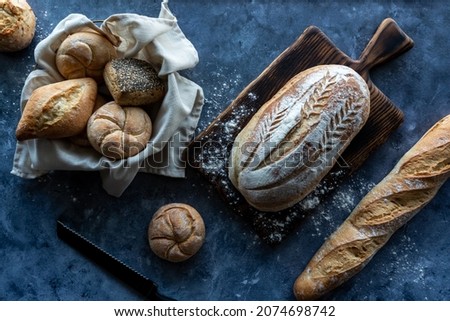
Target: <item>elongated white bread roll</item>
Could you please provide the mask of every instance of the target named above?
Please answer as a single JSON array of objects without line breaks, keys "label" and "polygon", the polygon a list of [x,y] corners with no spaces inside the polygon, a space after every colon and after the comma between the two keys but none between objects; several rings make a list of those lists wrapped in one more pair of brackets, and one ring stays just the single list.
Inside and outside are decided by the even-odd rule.
[{"label": "elongated white bread roll", "polygon": [[70,137],[81,133],[85,127],[92,112],[97,94],[97,84],[92,78],[79,78],[45,85],[34,90],[26,104],[16,130],[16,137],[18,141],[37,138],[46,138],[50,139]]},{"label": "elongated white bread roll", "polygon": [[450,114],[433,126],[400,160],[391,172],[365,196],[341,226],[334,232],[313,257],[303,272],[297,279],[294,285],[294,294],[298,300],[314,300],[342,284],[361,270],[394,233],[424,207],[435,195],[450,175]]},{"label": "elongated white bread roll", "polygon": [[229,174],[230,180],[250,204],[259,210],[272,212],[288,208],[301,200],[312,191],[333,166],[337,159],[364,125],[370,113],[370,94],[366,82],[351,68],[340,65],[323,65],[308,69],[293,78],[270,100],[262,106],[236,138],[231,152]]}]

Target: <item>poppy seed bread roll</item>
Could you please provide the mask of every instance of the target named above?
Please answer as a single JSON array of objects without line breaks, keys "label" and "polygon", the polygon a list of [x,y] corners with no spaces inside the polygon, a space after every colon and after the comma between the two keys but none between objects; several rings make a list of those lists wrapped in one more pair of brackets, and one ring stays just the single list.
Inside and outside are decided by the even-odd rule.
[{"label": "poppy seed bread roll", "polygon": [[144,110],[138,107],[122,107],[114,102],[109,102],[95,111],[89,119],[87,129],[87,133],[89,141],[94,148],[103,155],[112,159],[121,159],[136,155],[146,147],[152,132],[152,126],[151,119]]},{"label": "poppy seed bread roll", "polygon": [[229,177],[234,186],[240,191],[250,205],[259,210],[273,212],[289,208],[301,200],[313,190],[333,166],[341,154],[364,125],[369,116],[370,106],[370,92],[364,79],[351,68],[340,65],[322,65],[305,70],[294,77],[277,93],[259,109],[235,139],[230,158]]},{"label": "poppy seed bread roll", "polygon": [[143,60],[132,58],[121,58],[110,61],[106,66],[104,72],[104,80],[110,92],[116,103],[123,106],[140,106],[149,105],[153,103],[161,101],[165,94],[165,87],[164,83],[150,63]]}]

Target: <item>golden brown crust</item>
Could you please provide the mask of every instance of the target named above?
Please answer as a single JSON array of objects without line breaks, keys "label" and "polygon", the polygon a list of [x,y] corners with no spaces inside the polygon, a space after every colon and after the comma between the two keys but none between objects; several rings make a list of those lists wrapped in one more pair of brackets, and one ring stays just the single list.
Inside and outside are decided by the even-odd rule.
[{"label": "golden brown crust", "polygon": [[73,79],[77,78],[90,77],[94,79],[98,82],[103,82],[103,73],[105,65],[110,61],[117,57],[116,47],[105,37],[94,31],[81,31],[68,36],[61,44],[56,53],[56,65],[60,73],[67,79]]},{"label": "golden brown crust", "polygon": [[30,44],[35,34],[36,20],[35,15],[32,9],[26,1],[8,0],[0,2],[0,52],[12,52],[24,49]]},{"label": "golden brown crust", "polygon": [[94,112],[89,120],[87,128],[87,133],[90,144],[99,152],[105,156],[114,159],[121,159],[136,155],[146,147],[152,132],[152,125],[151,120],[147,113],[142,109],[137,107],[122,107],[114,102],[109,102]]},{"label": "golden brown crust", "polygon": [[199,212],[189,205],[180,203],[173,203],[161,207],[154,215],[150,223],[148,230],[148,234],[149,244],[153,252],[158,256],[166,260],[173,262],[179,262],[184,261],[193,256],[201,247],[205,238],[205,228],[203,220]]},{"label": "golden brown crust", "polygon": [[336,65],[324,65],[308,69],[294,77],[271,99],[261,107],[235,139],[230,159],[229,177],[234,186],[238,189],[250,204],[261,211],[277,211],[285,209],[297,203],[313,190],[334,164],[337,159],[366,122],[370,109],[370,94],[366,83],[357,73],[348,67]]},{"label": "golden brown crust", "polygon": [[[82,132],[77,135],[69,137],[69,140],[73,143],[79,146],[86,147],[92,147],[88,139],[87,132],[87,122],[85,128]],[[105,97],[101,95],[97,95],[97,96],[94,107],[92,112],[94,112],[101,107],[107,103],[108,101]]]},{"label": "golden brown crust", "polygon": [[362,269],[395,232],[430,202],[442,185],[450,175],[450,115],[438,122],[404,155],[390,173],[365,196],[345,221],[329,238],[317,252],[294,284],[294,294],[298,300],[312,300],[318,298],[342,284]]},{"label": "golden brown crust", "polygon": [[68,137],[79,134],[85,127],[92,112],[97,94],[97,84],[92,78],[83,78],[82,79],[68,80],[47,85],[38,88],[34,90],[24,108],[23,113],[16,129],[16,137],[19,141],[36,138],[61,138]]}]

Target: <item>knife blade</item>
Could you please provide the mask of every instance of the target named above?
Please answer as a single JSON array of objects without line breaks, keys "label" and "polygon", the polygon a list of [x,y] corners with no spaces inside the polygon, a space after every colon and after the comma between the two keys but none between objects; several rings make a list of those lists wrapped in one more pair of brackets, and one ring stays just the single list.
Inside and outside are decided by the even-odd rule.
[{"label": "knife blade", "polygon": [[154,282],[120,260],[104,250],[65,224],[61,220],[57,220],[57,236],[85,256],[128,285],[142,295],[145,300],[162,301],[175,300],[158,292],[158,287]]}]

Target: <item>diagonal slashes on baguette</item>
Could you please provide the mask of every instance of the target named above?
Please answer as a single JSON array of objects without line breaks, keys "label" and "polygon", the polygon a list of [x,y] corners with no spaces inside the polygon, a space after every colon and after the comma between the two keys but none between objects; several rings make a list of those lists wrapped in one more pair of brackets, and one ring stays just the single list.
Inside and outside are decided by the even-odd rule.
[{"label": "diagonal slashes on baguette", "polygon": [[391,172],[365,196],[339,228],[330,236],[312,258],[304,270],[296,280],[294,286],[294,294],[298,300],[314,300],[337,287],[349,279],[365,267],[371,259],[395,232],[431,201],[450,175],[450,114],[435,124],[400,160]]}]

